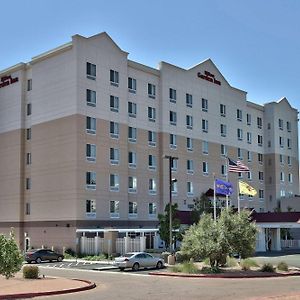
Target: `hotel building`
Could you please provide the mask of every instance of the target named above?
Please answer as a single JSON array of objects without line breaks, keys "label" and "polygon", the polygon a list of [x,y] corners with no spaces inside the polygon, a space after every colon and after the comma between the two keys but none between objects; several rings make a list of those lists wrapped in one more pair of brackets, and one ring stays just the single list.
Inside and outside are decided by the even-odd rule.
[{"label": "hotel building", "polygon": [[[77,228],[157,228],[158,216],[169,201],[169,166],[165,154],[179,158],[172,163],[172,177],[178,180],[172,184],[172,198],[182,212],[193,209],[193,200],[213,186],[213,177],[226,180],[227,156],[235,160],[240,160],[250,168],[251,172],[242,174],[228,173],[228,179],[236,187],[238,178],[242,178],[258,191],[255,197],[240,196],[241,207],[253,208],[258,212],[274,211],[282,199],[299,194],[298,119],[298,113],[285,98],[262,105],[247,101],[247,93],[230,85],[210,58],[186,70],[162,61],[157,69],[127,59],[128,53],[123,51],[105,32],[88,38],[78,35],[73,36],[71,42],[32,58],[29,63],[21,63],[0,72],[0,232],[7,233],[13,226],[20,245],[24,247],[25,240],[35,247],[46,245],[75,247]],[[231,204],[237,207],[236,190],[230,198]]]}]

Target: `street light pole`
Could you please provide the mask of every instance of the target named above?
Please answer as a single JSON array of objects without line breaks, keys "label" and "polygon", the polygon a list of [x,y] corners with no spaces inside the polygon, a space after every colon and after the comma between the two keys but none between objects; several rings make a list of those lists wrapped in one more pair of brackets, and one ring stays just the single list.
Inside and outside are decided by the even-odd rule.
[{"label": "street light pole", "polygon": [[170,155],[166,155],[162,158],[168,159],[169,161],[169,251],[171,254],[172,250],[172,211],[172,184],[177,181],[176,179],[172,180],[172,164],[174,160],[178,160],[178,157],[168,156]]}]

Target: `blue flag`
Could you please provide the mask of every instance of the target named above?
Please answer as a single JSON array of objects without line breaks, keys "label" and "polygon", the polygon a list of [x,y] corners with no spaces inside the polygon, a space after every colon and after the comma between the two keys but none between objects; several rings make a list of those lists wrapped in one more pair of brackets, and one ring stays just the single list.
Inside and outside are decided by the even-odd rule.
[{"label": "blue flag", "polygon": [[233,187],[231,183],[229,182],[223,181],[219,179],[217,179],[216,178],[215,183],[216,194],[228,195],[228,196],[232,194],[233,192]]}]

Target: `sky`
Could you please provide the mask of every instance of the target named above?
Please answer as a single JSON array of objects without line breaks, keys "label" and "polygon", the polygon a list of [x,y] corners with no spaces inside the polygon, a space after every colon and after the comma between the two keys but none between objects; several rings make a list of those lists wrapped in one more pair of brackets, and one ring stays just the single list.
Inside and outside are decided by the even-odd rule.
[{"label": "sky", "polygon": [[298,73],[300,69],[300,0],[172,0],[117,0],[111,1],[91,0],[15,0],[13,1],[1,1],[0,16],[1,31],[0,44],[0,70],[7,68],[20,62],[29,62],[32,57],[70,41],[72,35],[78,34],[88,36],[106,31],[123,50],[129,52],[130,59],[155,68],[160,61],[165,61],[183,68],[188,68],[210,57],[230,84],[230,85],[248,92],[248,100],[260,104],[278,100],[282,97],[286,97],[292,106],[300,111],[300,86]]}]

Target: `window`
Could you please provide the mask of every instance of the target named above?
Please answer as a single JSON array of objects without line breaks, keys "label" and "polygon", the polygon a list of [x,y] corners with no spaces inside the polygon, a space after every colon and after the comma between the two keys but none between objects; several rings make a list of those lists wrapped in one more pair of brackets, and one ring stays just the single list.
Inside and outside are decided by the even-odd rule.
[{"label": "window", "polygon": [[227,128],[225,124],[220,124],[220,132],[222,137],[226,137],[227,133]]},{"label": "window", "polygon": [[86,104],[89,106],[96,107],[96,91],[90,90],[91,89],[87,89],[86,92]]},{"label": "window", "polygon": [[207,162],[203,162],[202,165],[202,171],[204,174],[208,174],[208,163]]},{"label": "window", "polygon": [[186,106],[192,108],[193,104],[193,99],[191,94],[186,93]]},{"label": "window", "polygon": [[278,119],[278,125],[280,130],[283,130],[283,120],[282,119]]},{"label": "window", "polygon": [[115,122],[111,121],[110,124],[110,136],[113,138],[118,138],[119,136],[119,124]]},{"label": "window", "polygon": [[252,180],[252,172],[251,171],[247,173],[248,180]]},{"label": "window", "polygon": [[237,148],[237,155],[238,159],[244,160],[243,159],[243,152],[241,148]]},{"label": "window", "polygon": [[226,105],[222,104],[220,104],[220,115],[223,117],[227,116],[226,115]]},{"label": "window", "polygon": [[136,93],[136,85],[137,87],[136,83],[136,79],[129,77],[128,78],[128,86],[129,92],[134,93]]},{"label": "window", "polygon": [[288,138],[287,141],[287,145],[288,149],[291,149],[292,146],[292,142],[290,138]]},{"label": "window", "polygon": [[157,191],[156,180],[152,178],[150,178],[149,181],[149,194],[153,195],[156,194]]},{"label": "window", "polygon": [[193,160],[189,159],[187,161],[187,173],[189,174],[193,174],[194,172],[194,167]]},{"label": "window", "polygon": [[110,162],[112,165],[116,165],[119,164],[119,149],[115,148],[110,148]]},{"label": "window", "polygon": [[136,168],[137,162],[137,157],[136,152],[130,151],[128,153],[128,163],[130,168]]},{"label": "window", "polygon": [[135,118],[137,114],[137,104],[132,102],[128,102],[128,113],[130,117],[134,117]]},{"label": "window", "polygon": [[203,98],[202,99],[202,111],[207,112],[208,110],[208,100]]},{"label": "window", "polygon": [[247,113],[247,125],[251,125],[251,121],[252,117],[251,119],[251,114]]},{"label": "window", "polygon": [[251,162],[252,160],[252,152],[251,151],[247,151],[247,158],[248,162]]},{"label": "window", "polygon": [[27,116],[30,116],[32,113],[32,107],[31,103],[28,103],[27,106],[26,112]]},{"label": "window", "polygon": [[226,145],[221,144],[221,155],[223,156],[227,156],[227,149]]},{"label": "window", "polygon": [[263,162],[263,154],[259,153],[258,154],[258,161],[261,165]]},{"label": "window", "polygon": [[116,174],[110,174],[110,191],[119,191],[119,176]]},{"label": "window", "polygon": [[287,158],[288,165],[291,166],[292,165],[291,161],[291,157],[289,155]]},{"label": "window", "polygon": [[271,128],[271,124],[269,122],[267,125],[268,130],[272,129]]},{"label": "window", "polygon": [[86,200],[86,217],[89,218],[96,218],[96,200]]},{"label": "window", "polygon": [[176,172],[178,167],[178,160],[176,159],[172,159],[171,162],[171,171]]},{"label": "window", "polygon": [[27,82],[27,91],[31,91],[32,89],[32,79],[28,79]]},{"label": "window", "polygon": [[119,110],[119,97],[118,97],[111,95],[110,96],[110,110],[114,112],[118,112]]},{"label": "window", "polygon": [[175,125],[176,127],[177,119],[177,113],[173,111],[170,111],[169,113],[169,117],[170,123],[171,125]]},{"label": "window", "polygon": [[193,151],[193,139],[189,137],[186,138],[186,144],[188,152],[189,151]]},{"label": "window", "polygon": [[202,131],[207,133],[208,131],[208,120],[202,119]]},{"label": "window", "polygon": [[129,142],[135,143],[137,140],[137,129],[134,127],[128,127],[128,138]]},{"label": "window", "polygon": [[193,182],[188,181],[187,184],[187,196],[193,196],[194,193],[193,188]]},{"label": "window", "polygon": [[148,166],[149,170],[156,170],[157,164],[156,156],[152,155],[148,155]]},{"label": "window", "polygon": [[279,137],[279,142],[280,148],[283,148],[284,146],[284,138],[280,136]]},{"label": "window", "polygon": [[90,117],[87,116],[86,119],[86,132],[90,134],[96,134],[96,118]]},{"label": "window", "polygon": [[227,170],[226,165],[221,165],[221,174],[222,176],[226,176],[227,174]]},{"label": "window", "polygon": [[293,174],[289,173],[288,175],[288,179],[289,183],[293,183]]},{"label": "window", "polygon": [[[285,196],[285,190],[281,190],[280,193],[281,198],[284,198]],[[279,201],[279,203],[280,203],[280,202]]]},{"label": "window", "polygon": [[119,218],[119,201],[113,201],[115,200],[111,201],[110,202],[110,217],[113,218]]},{"label": "window", "polygon": [[243,140],[243,133],[242,129],[238,128],[237,131],[237,136],[238,140]]},{"label": "window", "polygon": [[257,126],[260,130],[262,127],[262,118],[261,117],[257,117]]},{"label": "window", "polygon": [[148,120],[154,122],[155,122],[156,118],[156,109],[152,107],[148,107]]},{"label": "window", "polygon": [[26,190],[30,190],[31,188],[31,178],[26,178]]},{"label": "window", "polygon": [[268,148],[272,147],[271,146],[271,141],[269,139],[268,144]]},{"label": "window", "polygon": [[154,84],[148,83],[148,96],[151,98],[155,98],[156,94],[156,86]]},{"label": "window", "polygon": [[290,132],[291,132],[291,122],[287,121],[286,125],[287,127],[287,131]]},{"label": "window", "polygon": [[131,193],[136,193],[137,191],[137,178],[134,176],[129,176],[128,179],[128,192]]},{"label": "window", "polygon": [[26,156],[26,164],[29,165],[31,164],[31,153],[27,153]]},{"label": "window", "polygon": [[96,145],[94,144],[86,144],[86,157],[87,161],[94,162],[96,161]]},{"label": "window", "polygon": [[190,115],[186,115],[186,123],[187,129],[192,129],[193,127],[193,117]]},{"label": "window", "polygon": [[136,217],[137,215],[137,202],[129,202],[128,211],[129,213],[129,217]]},{"label": "window", "polygon": [[26,131],[26,140],[31,140],[31,128],[27,128]]},{"label": "window", "polygon": [[252,143],[252,133],[251,132],[247,132],[247,143],[250,144]]},{"label": "window", "polygon": [[178,191],[178,183],[174,181],[173,180],[171,187],[171,191],[173,195],[177,195]]},{"label": "window", "polygon": [[280,181],[283,182],[284,182],[284,172],[281,171],[280,174]]},{"label": "window", "polygon": [[264,180],[264,173],[261,171],[259,171],[258,174],[259,180],[262,181]]},{"label": "window", "polygon": [[96,78],[96,65],[94,64],[90,64],[92,63],[87,62],[86,67],[87,67],[86,72],[87,78],[95,80]]},{"label": "window", "polygon": [[207,141],[203,141],[202,144],[202,153],[204,154],[208,154],[209,150],[209,145]]},{"label": "window", "polygon": [[174,134],[170,134],[170,148],[175,149],[177,148],[176,135]]},{"label": "window", "polygon": [[242,121],[242,110],[238,109],[237,110],[237,119],[238,121]]},{"label": "window", "polygon": [[148,212],[149,216],[156,216],[157,212],[157,208],[156,203],[149,203],[148,206]]},{"label": "window", "polygon": [[279,158],[280,164],[284,164],[283,157],[282,153],[281,155],[280,153]]},{"label": "window", "polygon": [[171,88],[169,90],[169,96],[170,102],[176,103],[176,90]]},{"label": "window", "polygon": [[26,215],[30,215],[30,203],[27,202],[26,205],[25,209],[25,213]]},{"label": "window", "polygon": [[157,137],[157,133],[153,131],[148,131],[148,145],[151,146],[155,147],[156,145]]},{"label": "window", "polygon": [[258,140],[257,138],[258,142],[258,146],[262,146],[263,142],[263,138],[262,135],[258,135]]},{"label": "window", "polygon": [[119,72],[114,70],[110,70],[110,81],[111,85],[118,86],[119,84]]},{"label": "window", "polygon": [[93,172],[90,171],[86,172],[86,188],[88,189],[95,190],[96,188],[96,172]]},{"label": "window", "polygon": [[238,178],[241,179],[243,178],[243,173],[242,172],[238,172]]}]

